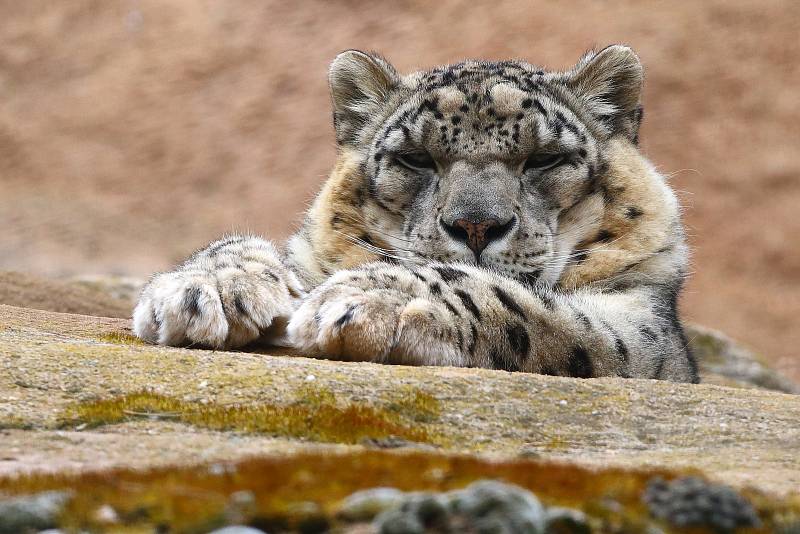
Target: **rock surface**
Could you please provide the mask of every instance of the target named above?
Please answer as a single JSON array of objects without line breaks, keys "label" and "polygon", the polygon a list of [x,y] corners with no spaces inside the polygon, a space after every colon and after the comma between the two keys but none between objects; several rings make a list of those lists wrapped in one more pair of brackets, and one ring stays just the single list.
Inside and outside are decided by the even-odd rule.
[{"label": "rock surface", "polygon": [[24,307],[57,312],[125,318],[130,316],[132,307],[130,299],[131,291],[124,292],[125,284],[133,285],[125,279],[115,279],[107,277],[100,277],[101,283],[92,278],[80,282],[62,281],[44,278],[16,272],[0,271],[0,304]]},{"label": "rock surface", "polygon": [[736,387],[753,387],[774,390],[789,393],[800,394],[800,387],[770,366],[765,359],[735,342],[728,336],[720,332],[697,325],[687,325],[686,332],[690,347],[698,361],[703,382]]},{"label": "rock surface", "polygon": [[[128,321],[61,314],[0,305],[0,429],[0,474],[122,466],[143,467],[221,459],[232,460],[258,454],[286,455],[309,450],[345,451],[367,446],[435,448],[445,451],[488,454],[494,457],[535,457],[587,466],[699,468],[712,477],[736,486],[748,485],[776,493],[794,492],[800,485],[800,396],[760,390],[639,380],[599,379],[585,380],[473,369],[423,368],[323,361],[291,356],[165,348],[145,345],[130,336]],[[337,417],[354,416],[353,428],[363,431],[355,443],[346,435],[309,433],[309,428],[277,424],[270,410],[302,413],[310,391],[325,397],[307,413],[324,408]],[[124,398],[116,419],[94,419],[105,406],[102,399]],[[410,432],[405,439],[386,438],[387,427],[393,432]],[[248,426],[248,413],[263,426]]]}]

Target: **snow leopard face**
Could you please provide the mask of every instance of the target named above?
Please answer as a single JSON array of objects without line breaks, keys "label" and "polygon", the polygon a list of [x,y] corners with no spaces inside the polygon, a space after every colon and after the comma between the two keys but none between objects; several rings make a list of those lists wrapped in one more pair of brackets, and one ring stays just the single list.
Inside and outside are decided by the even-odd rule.
[{"label": "snow leopard face", "polygon": [[340,145],[358,154],[364,182],[360,197],[363,206],[364,234],[357,237],[399,259],[480,264],[529,283],[555,284],[566,267],[581,260],[582,251],[593,244],[613,241],[615,233],[602,227],[604,197],[611,194],[602,178],[608,169],[605,145],[610,138],[621,134],[635,141],[640,116],[639,95],[641,71],[638,61],[603,52],[586,56],[573,70],[564,73],[548,72],[521,61],[488,62],[470,61],[401,77],[382,57],[348,51],[335,60],[331,72],[335,124]]}]

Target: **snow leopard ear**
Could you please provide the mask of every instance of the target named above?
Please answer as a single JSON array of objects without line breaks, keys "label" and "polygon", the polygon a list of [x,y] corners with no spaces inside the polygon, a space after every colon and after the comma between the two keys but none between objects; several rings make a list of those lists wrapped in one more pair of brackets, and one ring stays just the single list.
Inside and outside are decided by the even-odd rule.
[{"label": "snow leopard ear", "polygon": [[347,50],[336,56],[329,69],[329,80],[333,106],[334,127],[338,144],[353,143],[360,129],[367,121],[387,100],[392,91],[400,82],[400,77],[392,65],[379,55],[355,50]]},{"label": "snow leopard ear", "polygon": [[610,126],[613,132],[625,135],[634,142],[638,142],[638,130],[642,115],[641,94],[644,74],[642,65],[637,55],[629,47],[621,45],[613,45],[596,52],[588,52],[568,74],[568,84],[579,97],[584,101],[595,116]]}]

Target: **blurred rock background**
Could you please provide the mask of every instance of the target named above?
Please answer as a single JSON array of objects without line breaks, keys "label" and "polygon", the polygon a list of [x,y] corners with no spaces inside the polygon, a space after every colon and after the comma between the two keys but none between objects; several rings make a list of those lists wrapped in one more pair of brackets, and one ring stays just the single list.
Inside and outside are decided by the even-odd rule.
[{"label": "blurred rock background", "polygon": [[335,158],[325,74],[329,61],[344,48],[380,50],[402,71],[473,57],[496,59],[518,57],[553,68],[568,68],[586,48],[620,42],[634,46],[647,67],[643,148],[679,191],[694,252],[693,277],[683,300],[686,317],[721,330],[757,349],[788,375],[800,379],[800,332],[796,319],[800,311],[800,219],[796,213],[800,200],[800,108],[796,89],[800,84],[800,3],[789,0],[711,0],[700,3],[568,0],[363,2],[354,0],[250,1],[176,0],[74,0],[62,2],[0,0],[0,269],[55,276],[98,274],[141,276],[169,266],[225,231],[250,230],[280,239],[290,234]]}]

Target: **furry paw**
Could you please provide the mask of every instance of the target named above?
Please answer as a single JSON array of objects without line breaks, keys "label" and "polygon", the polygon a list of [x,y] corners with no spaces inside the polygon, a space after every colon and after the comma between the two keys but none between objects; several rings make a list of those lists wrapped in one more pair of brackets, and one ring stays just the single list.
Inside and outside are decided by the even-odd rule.
[{"label": "furry paw", "polygon": [[244,265],[217,269],[186,269],[157,275],[144,289],[133,315],[134,333],[147,342],[176,346],[194,345],[218,349],[237,348],[261,338],[269,338],[273,344],[279,344],[285,325],[295,308],[300,289],[299,284],[291,273],[285,271],[277,274],[275,270],[264,270],[263,265]]},{"label": "furry paw", "polygon": [[450,313],[443,305],[428,298],[427,287],[421,284],[407,270],[387,267],[340,272],[314,290],[295,313],[288,325],[289,340],[293,346],[312,356],[351,361],[362,361],[414,365],[461,365],[461,354],[458,341],[464,342]]}]

